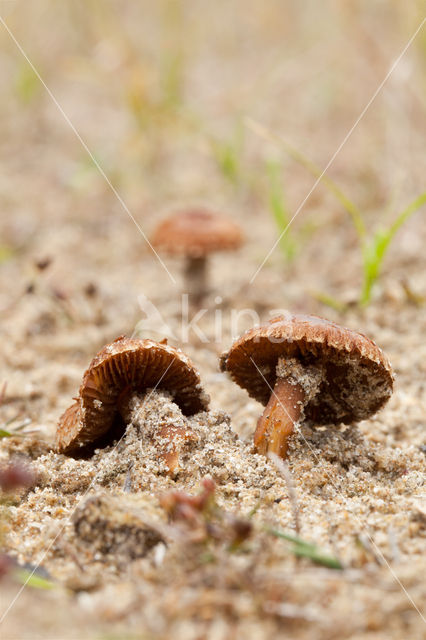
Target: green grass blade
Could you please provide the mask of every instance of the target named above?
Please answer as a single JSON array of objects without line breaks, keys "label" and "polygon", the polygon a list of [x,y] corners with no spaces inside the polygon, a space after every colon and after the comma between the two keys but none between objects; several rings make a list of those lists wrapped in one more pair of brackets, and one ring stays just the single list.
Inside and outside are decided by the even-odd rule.
[{"label": "green grass blade", "polygon": [[38,589],[49,590],[55,588],[55,584],[49,580],[41,576],[34,572],[33,573],[25,569],[17,569],[14,574],[18,581],[27,586]]},{"label": "green grass blade", "polygon": [[322,170],[303,154],[299,151],[288,144],[283,142],[283,147],[290,157],[301,165],[306,169],[315,177],[320,180],[335,197],[346,211],[350,215],[356,231],[360,239],[364,237],[366,233],[364,222],[360,211],[353,201],[351,201],[337,184],[326,174],[322,175]]},{"label": "green grass blade", "polygon": [[341,570],[343,569],[343,565],[341,563],[336,557],[325,554],[318,550],[313,550],[302,547],[295,546],[292,550],[293,554],[299,557],[303,557],[307,558],[311,560],[315,563],[332,569]]},{"label": "green grass blade", "polygon": [[27,105],[30,104],[35,97],[40,91],[42,87],[39,79],[29,64],[23,63],[20,67],[17,74],[15,82],[15,90],[21,102]]},{"label": "green grass blade", "polygon": [[386,230],[380,230],[375,233],[372,240],[363,246],[363,260],[364,276],[360,302],[365,306],[370,302],[372,290],[373,287],[379,277],[383,261],[389,248],[390,244],[397,232],[410,217],[414,213],[426,203],[426,193],[423,193],[408,205],[397,217],[390,227]]},{"label": "green grass blade", "polygon": [[405,208],[397,217],[389,229],[388,234],[390,237],[389,242],[391,241],[396,233],[399,229],[408,219],[408,218],[425,204],[426,204],[426,191],[420,195]]},{"label": "green grass blade", "polygon": [[13,257],[15,253],[15,252],[12,248],[5,245],[0,245],[0,264],[7,261]]},{"label": "green grass blade", "polygon": [[281,168],[279,164],[274,162],[267,163],[267,171],[269,182],[268,204],[276,223],[279,232],[282,237],[280,237],[280,247],[286,259],[291,262],[296,253],[296,244],[288,227],[291,219],[287,208],[283,191],[281,186],[279,177]]},{"label": "green grass blade", "polygon": [[182,103],[183,89],[184,63],[183,53],[181,51],[177,51],[165,57],[163,65],[162,83],[163,85],[163,107],[175,109]]},{"label": "green grass blade", "polygon": [[300,538],[301,537],[291,535],[272,528],[266,528],[267,532],[276,537],[292,543],[291,552],[298,557],[304,557],[310,559],[315,563],[330,568],[340,570],[344,569],[341,562],[335,557],[322,552],[315,544],[309,543]]},{"label": "green grass blade", "polygon": [[309,543],[305,541],[301,538],[272,528],[267,528],[266,531],[275,537],[286,540],[286,541],[291,542],[299,546],[312,549],[316,549],[316,545]]},{"label": "green grass blade", "polygon": [[279,173],[281,168],[279,164],[274,162],[267,162],[267,170],[269,181],[269,204],[272,211],[278,227],[280,231],[281,231],[287,227],[289,221],[289,217],[285,203],[282,189],[280,189],[279,180]]},{"label": "green grass blade", "polygon": [[311,293],[312,297],[324,305],[327,306],[340,313],[347,311],[348,305],[342,302],[330,295],[326,293],[319,291],[312,291]]},{"label": "green grass blade", "polygon": [[221,140],[212,138],[210,142],[213,155],[218,166],[224,177],[232,184],[237,185],[240,179],[242,171],[242,157],[244,145],[244,131],[240,123],[241,122],[237,122],[232,135],[228,140]]},{"label": "green grass blade", "polygon": [[217,163],[221,172],[230,182],[235,184],[238,180],[239,172],[239,166],[238,155],[235,150],[234,146],[230,143],[224,142],[213,142],[213,152]]},{"label": "green grass blade", "polygon": [[335,182],[328,176],[308,158],[281,138],[258,123],[250,119],[246,119],[246,125],[257,134],[266,139],[274,142],[280,146],[291,158],[302,166],[316,178],[320,180],[336,198],[351,217],[353,223],[358,236],[361,240],[366,234],[366,230],[362,215],[355,203],[351,201]]}]

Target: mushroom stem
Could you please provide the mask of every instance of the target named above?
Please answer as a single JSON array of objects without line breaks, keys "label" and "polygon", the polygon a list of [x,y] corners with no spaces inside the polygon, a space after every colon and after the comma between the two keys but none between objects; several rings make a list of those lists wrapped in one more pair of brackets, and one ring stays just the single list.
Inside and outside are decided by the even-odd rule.
[{"label": "mushroom stem", "polygon": [[294,424],[299,421],[302,413],[305,399],[305,393],[301,385],[292,379],[277,377],[276,383],[274,389],[262,415],[258,421],[256,430],[254,436],[254,443],[258,452],[265,455],[271,452],[279,456],[280,458],[285,459],[287,454],[289,439],[294,430]]},{"label": "mushroom stem", "polygon": [[198,257],[188,256],[186,262],[184,273],[185,284],[186,290],[189,295],[190,302],[196,305],[200,305],[207,292],[207,260],[205,256]]},{"label": "mushroom stem", "polygon": [[[144,432],[154,443],[158,449],[158,455],[166,464],[169,475],[175,475],[179,470],[179,458],[185,443],[195,439],[195,435],[186,422],[177,406],[171,413],[169,408],[163,406],[160,395],[153,391],[148,396],[135,393],[123,392],[119,402],[119,411],[126,425],[134,424],[140,432]],[[151,432],[146,419],[152,417],[148,414],[155,410],[155,430]]]},{"label": "mushroom stem", "polygon": [[172,424],[166,424],[161,426],[158,431],[159,439],[164,442],[163,446],[160,449],[160,456],[165,463],[169,471],[169,475],[173,475],[178,472],[180,467],[179,460],[182,448],[187,441],[195,440],[195,436],[192,430],[185,426],[175,426]]}]

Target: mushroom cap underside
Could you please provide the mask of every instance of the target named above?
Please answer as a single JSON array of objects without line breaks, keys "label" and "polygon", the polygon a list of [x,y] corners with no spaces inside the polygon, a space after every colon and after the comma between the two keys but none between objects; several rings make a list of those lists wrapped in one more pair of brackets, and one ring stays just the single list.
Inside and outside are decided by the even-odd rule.
[{"label": "mushroom cap underside", "polygon": [[173,347],[146,339],[132,339],[121,337],[112,343],[104,347],[93,360],[84,374],[79,396],[61,417],[58,425],[56,443],[59,451],[69,453],[96,442],[111,429],[118,416],[120,397],[134,393],[143,393],[146,389],[167,390],[185,415],[192,415],[208,408],[209,399],[202,389],[199,375],[190,359],[181,352]]},{"label": "mushroom cap underside", "polygon": [[306,405],[304,411],[305,422],[315,424],[349,423],[367,418],[383,406],[392,394],[393,376],[391,365],[382,350],[371,340],[362,334],[315,316],[287,314],[244,333],[221,358],[221,369],[229,373],[234,382],[248,391],[249,395],[266,406],[276,381],[276,367],[280,358],[297,358],[302,364],[319,366],[322,376],[319,389],[313,398]]}]

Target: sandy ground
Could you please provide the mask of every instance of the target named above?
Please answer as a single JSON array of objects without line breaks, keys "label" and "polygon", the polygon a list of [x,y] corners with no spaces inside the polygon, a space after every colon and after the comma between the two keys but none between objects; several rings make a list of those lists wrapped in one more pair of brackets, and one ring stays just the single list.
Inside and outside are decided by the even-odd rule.
[{"label": "sandy ground", "polygon": [[[244,117],[259,120],[324,167],[419,23],[420,4],[404,10],[395,3],[352,3],[349,10],[334,4],[261,8],[261,3],[230,3],[214,10],[205,2],[189,2],[185,11],[168,2],[142,3],[145,13],[125,2],[90,4],[37,2],[27,11],[19,4],[7,12],[7,21],[146,234],[168,210],[187,203],[204,203],[227,213],[243,226],[247,240],[241,251],[211,258],[211,290],[198,334],[182,332],[181,261],[163,256],[169,277],[104,179],[89,163],[83,148],[43,88],[21,89],[31,83],[16,46],[2,30],[1,84],[5,97],[1,105],[0,247],[1,385],[7,382],[0,410],[0,426],[17,434],[0,442],[1,459],[28,458],[38,475],[36,486],[15,496],[2,515],[2,545],[19,564],[39,565],[55,586],[50,591],[22,585],[12,574],[1,579],[2,637],[9,639],[215,638],[376,639],[425,638],[425,475],[426,273],[424,209],[413,216],[395,238],[370,306],[362,309],[353,304],[340,311],[322,305],[313,294],[321,290],[352,304],[361,284],[360,253],[349,217],[324,187],[318,186],[294,223],[299,252],[288,264],[277,248],[251,284],[250,280],[278,236],[268,205],[265,161],[280,159],[288,205],[294,213],[315,179],[277,147],[244,126]],[[302,428],[292,440],[288,463],[291,482],[270,462],[253,452],[251,440],[261,406],[219,372],[218,357],[237,334],[281,308],[319,314],[369,335],[387,352],[396,373],[395,392],[386,407],[372,419],[347,427]],[[76,460],[51,451],[57,420],[77,393],[83,372],[98,349],[118,335],[135,334],[160,340],[165,336],[194,360],[211,400],[211,410],[189,420],[197,440],[185,445],[179,473],[170,478],[158,456],[155,428],[162,410],[182,419],[168,397],[153,396],[142,435],[131,425],[119,445],[99,450],[91,458]],[[409,53],[333,165],[331,175],[361,206],[369,230],[386,221],[424,189],[424,34]],[[207,476],[216,481],[215,508],[194,524],[170,522],[159,498],[175,488],[198,495]],[[295,504],[302,538],[341,562],[341,571],[293,555],[291,544],[268,533],[272,529],[295,535]],[[215,144],[233,144],[243,130],[236,175],[230,177],[217,158]],[[230,545],[235,517],[251,522],[251,534],[235,549]],[[165,69],[177,51],[181,57],[181,84]],[[146,299],[156,306],[163,320],[145,318]],[[204,517],[212,525],[206,541]]]}]

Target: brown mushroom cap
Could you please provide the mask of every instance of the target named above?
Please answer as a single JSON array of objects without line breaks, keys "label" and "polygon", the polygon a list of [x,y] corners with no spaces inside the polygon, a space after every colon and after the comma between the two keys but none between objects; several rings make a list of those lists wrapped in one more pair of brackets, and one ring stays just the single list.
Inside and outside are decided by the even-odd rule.
[{"label": "brown mushroom cap", "polygon": [[121,397],[134,393],[141,393],[150,388],[169,391],[185,415],[192,415],[208,408],[209,399],[202,389],[198,372],[189,358],[178,350],[166,344],[158,343],[148,339],[132,339],[121,336],[101,350],[92,361],[84,374],[79,395],[75,402],[60,418],[57,430],[56,444],[59,451],[63,453],[72,453],[88,445],[93,445],[112,428],[114,422],[119,418],[118,404]]},{"label": "brown mushroom cap", "polygon": [[157,228],[152,238],[152,244],[158,248],[160,248],[173,255],[184,255],[192,257],[203,257],[214,251],[237,249],[243,243],[243,235],[239,226],[223,215],[202,209],[193,209],[175,213],[163,221]]},{"label": "brown mushroom cap", "polygon": [[231,349],[221,357],[221,370],[229,372],[232,378],[238,385],[247,390],[250,396],[266,405],[276,382],[276,368],[279,358],[296,358],[303,364],[320,366],[323,372],[321,385],[316,395],[308,403],[304,410],[305,422],[319,424],[349,423],[367,418],[383,406],[392,394],[393,384],[393,373],[388,359],[377,345],[364,335],[316,316],[287,314],[273,319],[269,322],[248,331],[232,345]]}]

